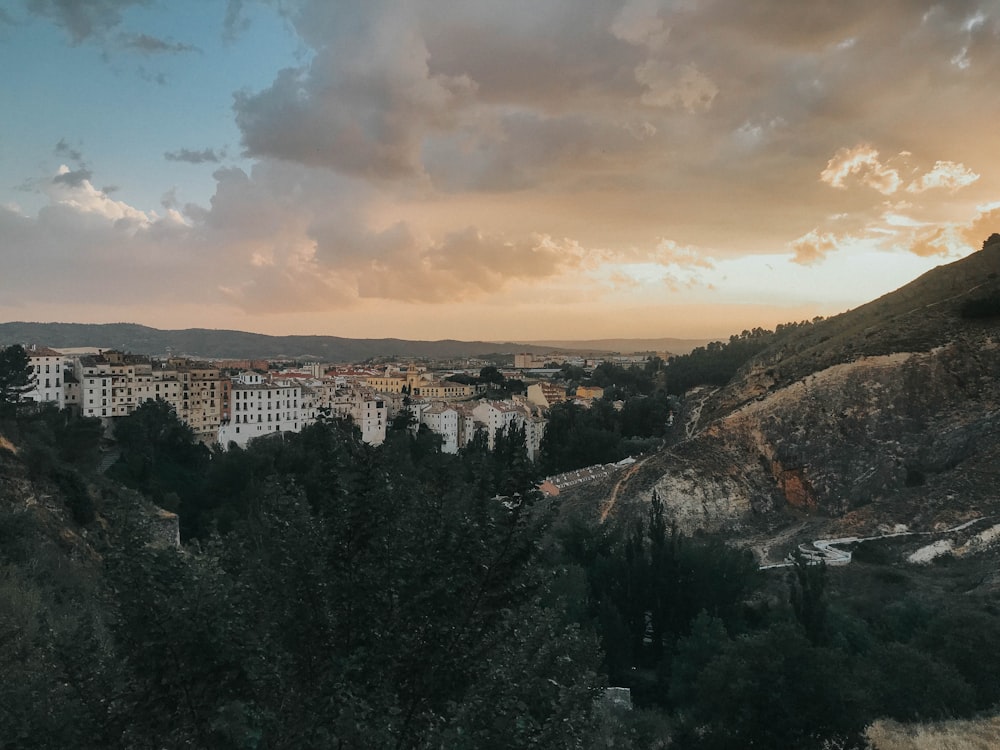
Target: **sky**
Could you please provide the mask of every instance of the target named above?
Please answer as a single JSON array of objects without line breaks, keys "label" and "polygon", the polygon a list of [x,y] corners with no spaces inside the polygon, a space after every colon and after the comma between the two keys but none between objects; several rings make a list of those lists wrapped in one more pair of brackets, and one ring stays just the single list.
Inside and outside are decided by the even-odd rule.
[{"label": "sky", "polygon": [[0,321],[131,322],[163,328],[225,328],[267,333],[422,339],[517,340],[659,337],[712,338],[848,310],[979,249],[1000,223],[1000,0],[414,0],[0,0]]}]

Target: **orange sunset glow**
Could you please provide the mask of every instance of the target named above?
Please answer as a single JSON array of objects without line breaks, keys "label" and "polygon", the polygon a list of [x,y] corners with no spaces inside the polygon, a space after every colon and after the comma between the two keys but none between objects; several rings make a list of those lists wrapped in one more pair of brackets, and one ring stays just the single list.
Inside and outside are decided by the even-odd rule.
[{"label": "orange sunset glow", "polygon": [[615,337],[718,337],[747,328],[838,313],[885,293],[934,267],[974,252],[1000,225],[1000,6],[995,2],[762,2],[665,0],[493,2],[383,1],[344,5],[317,0],[285,2],[153,3],[111,0],[99,3],[16,2],[0,15],[0,48],[5,80],[0,96],[0,321],[136,322],[161,328],[231,328],[274,334],[521,340]]}]

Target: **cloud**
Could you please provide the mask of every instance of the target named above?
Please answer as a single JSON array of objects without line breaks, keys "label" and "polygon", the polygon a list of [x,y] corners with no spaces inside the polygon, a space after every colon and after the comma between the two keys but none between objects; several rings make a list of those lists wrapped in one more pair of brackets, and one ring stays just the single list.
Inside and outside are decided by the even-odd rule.
[{"label": "cloud", "polygon": [[[191,283],[190,289],[208,293],[197,277],[184,282],[186,265],[189,269],[198,261],[185,242],[186,228],[175,211],[159,216],[139,210],[98,190],[86,179],[60,180],[56,178],[71,173],[65,167],[45,186],[48,202],[33,218],[7,208],[0,209],[0,236],[16,243],[22,251],[7,259],[4,273],[0,278],[0,294],[11,304],[23,304],[29,301],[45,305],[110,299],[121,304],[146,304],[153,300],[169,302],[183,283]],[[210,262],[205,262],[205,270],[215,274]]]},{"label": "cloud", "polygon": [[663,265],[674,265],[684,268],[701,268],[710,269],[714,267],[712,260],[706,255],[705,251],[699,248],[682,246],[673,240],[660,240],[649,258]]},{"label": "cloud", "polygon": [[161,54],[172,54],[199,51],[195,46],[178,42],[170,42],[160,38],[143,33],[138,34],[121,35],[121,44],[126,48],[134,50],[146,55]]},{"label": "cloud", "polygon": [[949,161],[937,161],[932,170],[922,175],[907,186],[907,192],[918,193],[937,188],[945,189],[953,193],[977,181],[981,176],[973,172],[962,164]]},{"label": "cloud", "polygon": [[824,260],[828,255],[836,250],[840,242],[837,237],[830,233],[823,233],[813,230],[790,243],[790,248],[794,254],[791,262],[806,266],[818,264]]},{"label": "cloud", "polygon": [[636,80],[646,88],[641,98],[642,103],[654,107],[681,107],[691,113],[710,108],[719,90],[715,83],[705,75],[693,64],[676,65],[662,60],[647,60],[635,69]]},{"label": "cloud", "polygon": [[67,185],[73,187],[78,187],[89,181],[92,176],[91,170],[84,168],[76,170],[70,170],[66,165],[62,165],[57,173],[52,180],[53,184]]},{"label": "cloud", "polygon": [[977,215],[965,225],[959,228],[960,236],[966,245],[973,249],[980,249],[984,241],[993,234],[1000,232],[1000,202],[995,202],[978,207]]},{"label": "cloud", "polygon": [[841,148],[836,152],[820,175],[820,180],[834,188],[847,189],[849,179],[855,178],[865,185],[885,195],[890,195],[900,187],[901,179],[897,170],[883,164],[879,159],[879,151],[867,144],[861,144],[852,148]]},{"label": "cloud", "polygon": [[54,148],[54,152],[57,156],[69,158],[74,161],[80,162],[83,159],[81,151],[70,146],[64,138],[61,138]]},{"label": "cloud", "polygon": [[942,226],[938,227],[924,227],[916,228],[903,235],[906,249],[910,252],[920,257],[947,256],[954,254],[958,243],[955,229],[950,226]]},{"label": "cloud", "polygon": [[[611,294],[615,285],[660,295],[718,275],[728,261],[783,248],[798,266],[816,266],[850,242],[864,242],[883,251],[942,254],[963,246],[974,207],[997,196],[995,159],[987,146],[993,139],[1000,103],[989,95],[1000,72],[999,20],[992,4],[888,0],[793,5],[775,0],[474,0],[449,4],[445,14],[439,0],[295,1],[276,4],[308,51],[295,65],[237,93],[232,102],[245,168],[217,168],[211,202],[183,205],[177,195],[184,189],[154,188],[154,211],[111,198],[110,189],[99,190],[72,133],[56,145],[56,155],[67,166],[30,184],[45,191],[49,203],[36,219],[10,214],[5,225],[28,252],[51,261],[52,273],[76,273],[80,291],[113,298],[117,286],[167,300],[168,294],[144,279],[152,273],[181,301],[215,300],[247,312],[398,309],[451,303],[500,307],[505,302]],[[230,157],[220,148],[177,148],[162,153],[165,160],[218,166]],[[91,16],[89,30],[80,25],[79,38],[122,40],[119,13]],[[149,35],[132,39],[135,52],[183,52],[171,38]],[[235,35],[247,27],[243,0],[228,0],[224,34]],[[66,25],[70,8],[89,4],[38,0],[36,11]],[[115,199],[134,194],[125,175],[106,177],[122,187]],[[97,0],[94,6],[120,10],[129,4]]]},{"label": "cloud", "polygon": [[138,66],[136,70],[137,74],[142,80],[162,86],[166,86],[167,80],[166,75],[161,72],[151,71],[142,66]]},{"label": "cloud", "polygon": [[110,199],[105,191],[97,190],[90,182],[91,174],[89,170],[72,171],[63,164],[55,175],[47,192],[52,204],[49,208],[70,208],[83,214],[92,214],[116,222],[145,226],[151,223],[151,216],[122,202]]},{"label": "cloud", "polygon": [[225,156],[224,152],[220,153],[216,153],[214,149],[210,148],[195,150],[184,148],[173,151],[164,153],[164,158],[169,161],[185,162],[194,164],[209,163],[217,163]]},{"label": "cloud", "polygon": [[679,62],[671,57],[672,50],[668,44],[670,29],[663,17],[659,3],[649,0],[629,0],[611,24],[610,32],[620,40],[644,49],[648,57],[634,68],[635,79],[643,89],[640,100],[643,104],[653,107],[682,108],[692,113],[710,108],[719,90],[717,85],[692,62]]},{"label": "cloud", "polygon": [[243,14],[243,4],[242,0],[227,0],[226,9],[223,26],[224,30],[224,38],[228,41],[232,41],[249,28],[251,22]]},{"label": "cloud", "polygon": [[[430,55],[423,38],[405,11],[370,19],[363,17],[356,22],[373,25],[368,35],[357,35],[352,21],[345,17],[335,36],[321,45],[309,67],[283,70],[269,88],[255,94],[240,91],[235,98],[236,121],[242,132],[247,155],[275,157],[307,164],[317,164],[348,173],[377,178],[396,177],[420,172],[419,149],[422,137],[429,131],[452,124],[460,104],[475,91],[475,84],[467,77],[431,73],[429,66]],[[374,12],[367,7],[361,13]]]},{"label": "cloud", "polygon": [[124,11],[131,7],[146,4],[147,0],[27,0],[27,7],[30,13],[49,19],[66,30],[74,44],[78,44],[92,37],[101,35],[120,24]]}]

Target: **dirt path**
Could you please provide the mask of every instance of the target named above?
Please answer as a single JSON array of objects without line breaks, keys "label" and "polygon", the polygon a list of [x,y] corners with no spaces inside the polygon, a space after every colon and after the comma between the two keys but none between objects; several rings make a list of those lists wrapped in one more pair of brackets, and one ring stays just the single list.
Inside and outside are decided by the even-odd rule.
[{"label": "dirt path", "polygon": [[650,458],[647,457],[629,467],[623,474],[616,483],[609,497],[602,506],[600,522],[604,523],[615,505],[622,489],[628,481],[636,472],[643,463]]},{"label": "dirt path", "polygon": [[705,388],[703,393],[698,393],[699,399],[691,408],[687,415],[685,423],[685,435],[686,439],[691,439],[695,434],[701,414],[703,408],[709,397],[719,389],[711,388]]}]

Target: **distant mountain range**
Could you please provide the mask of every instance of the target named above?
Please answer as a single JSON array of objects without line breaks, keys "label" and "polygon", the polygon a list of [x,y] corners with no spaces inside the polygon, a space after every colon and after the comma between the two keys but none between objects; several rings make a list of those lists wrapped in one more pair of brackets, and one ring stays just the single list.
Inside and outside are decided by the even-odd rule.
[{"label": "distant mountain range", "polygon": [[234,359],[313,359],[326,362],[356,362],[375,357],[408,357],[442,359],[517,352],[544,354],[557,349],[567,352],[611,352],[666,351],[682,353],[706,342],[673,339],[608,340],[588,342],[535,342],[529,343],[444,340],[434,341],[413,341],[393,338],[377,339],[355,339],[332,336],[272,336],[241,331],[204,329],[164,330],[128,323],[102,324],[9,322],[0,324],[0,345],[35,344],[59,349],[89,346],[127,351],[132,353],[164,356],[168,352],[180,356]]},{"label": "distant mountain range", "polygon": [[[528,341],[523,343],[533,346],[564,349],[611,352],[617,352],[623,354],[642,352],[667,352],[677,355],[689,354],[695,348],[703,346],[716,339],[649,338],[628,339],[624,338],[611,338],[607,339],[579,340],[550,340]],[[727,336],[718,340],[728,340]]]}]

